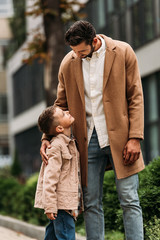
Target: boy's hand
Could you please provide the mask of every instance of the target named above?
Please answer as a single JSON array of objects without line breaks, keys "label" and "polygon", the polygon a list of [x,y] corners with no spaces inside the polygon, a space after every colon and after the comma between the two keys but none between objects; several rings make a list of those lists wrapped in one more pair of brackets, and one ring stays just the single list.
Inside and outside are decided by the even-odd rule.
[{"label": "boy's hand", "polygon": [[57,214],[55,213],[46,213],[47,217],[51,220],[55,220],[57,216]]},{"label": "boy's hand", "polygon": [[138,161],[138,159],[140,155],[140,140],[138,139],[130,139],[127,143],[124,149],[123,153],[124,165],[132,165],[137,159]]},{"label": "boy's hand", "polygon": [[40,150],[40,154],[42,158],[42,160],[47,166],[48,162],[48,156],[46,154],[46,148],[50,148],[51,146],[49,141],[47,140],[43,140],[41,146]]}]

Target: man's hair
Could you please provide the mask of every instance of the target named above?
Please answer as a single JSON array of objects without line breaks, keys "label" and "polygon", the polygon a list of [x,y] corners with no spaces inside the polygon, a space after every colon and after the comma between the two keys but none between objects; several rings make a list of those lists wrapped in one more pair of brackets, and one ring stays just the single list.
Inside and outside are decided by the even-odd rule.
[{"label": "man's hair", "polygon": [[90,46],[93,40],[95,36],[96,38],[96,31],[92,24],[86,21],[82,20],[79,21],[76,21],[68,30],[65,35],[65,40],[66,44],[70,45],[71,46],[76,46],[81,43],[85,41],[85,43]]},{"label": "man's hair", "polygon": [[[58,124],[57,120],[54,117],[54,115],[56,107],[54,104],[53,106],[51,106],[45,109],[41,114],[38,119],[38,126],[41,132],[46,133],[44,134],[50,135],[50,131],[52,127],[53,128],[57,126]],[[56,135],[56,131],[54,128],[52,132],[55,132]]]}]

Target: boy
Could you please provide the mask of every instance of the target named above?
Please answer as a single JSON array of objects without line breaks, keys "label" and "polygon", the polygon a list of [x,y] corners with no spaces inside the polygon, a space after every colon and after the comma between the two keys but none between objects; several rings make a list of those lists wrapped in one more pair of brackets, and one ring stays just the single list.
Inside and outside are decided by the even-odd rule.
[{"label": "boy", "polygon": [[38,121],[38,125],[41,131],[46,134],[52,136],[51,143],[51,148],[47,148],[47,154],[49,158],[48,165],[42,163],[38,181],[35,199],[35,207],[44,209],[45,213],[50,220],[50,224],[46,227],[45,240],[49,240],[53,239],[58,240],[75,240],[75,227],[74,220],[77,216],[80,209],[82,205],[80,200],[81,192],[80,182],[79,163],[79,154],[76,147],[75,141],[71,136],[71,126],[74,122],[74,118],[70,115],[68,111],[64,111],[59,108],[60,107],[52,106],[45,109],[39,117]]}]

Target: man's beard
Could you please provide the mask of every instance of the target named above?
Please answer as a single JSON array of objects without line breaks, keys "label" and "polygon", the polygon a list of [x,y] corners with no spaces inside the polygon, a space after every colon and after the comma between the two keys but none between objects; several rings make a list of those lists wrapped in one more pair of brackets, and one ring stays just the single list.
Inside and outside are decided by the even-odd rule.
[{"label": "man's beard", "polygon": [[90,58],[91,58],[94,51],[95,50],[95,46],[91,45],[91,50],[89,54],[84,57],[85,58],[89,57]]}]

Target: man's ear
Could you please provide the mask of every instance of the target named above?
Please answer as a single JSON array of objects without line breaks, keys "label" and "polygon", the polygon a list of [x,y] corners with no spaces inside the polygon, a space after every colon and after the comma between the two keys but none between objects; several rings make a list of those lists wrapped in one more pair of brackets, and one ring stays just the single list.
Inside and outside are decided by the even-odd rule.
[{"label": "man's ear", "polygon": [[94,37],[93,42],[95,44],[97,44],[97,37]]},{"label": "man's ear", "polygon": [[63,126],[59,125],[56,127],[56,132],[59,133],[63,132],[64,130]]}]

